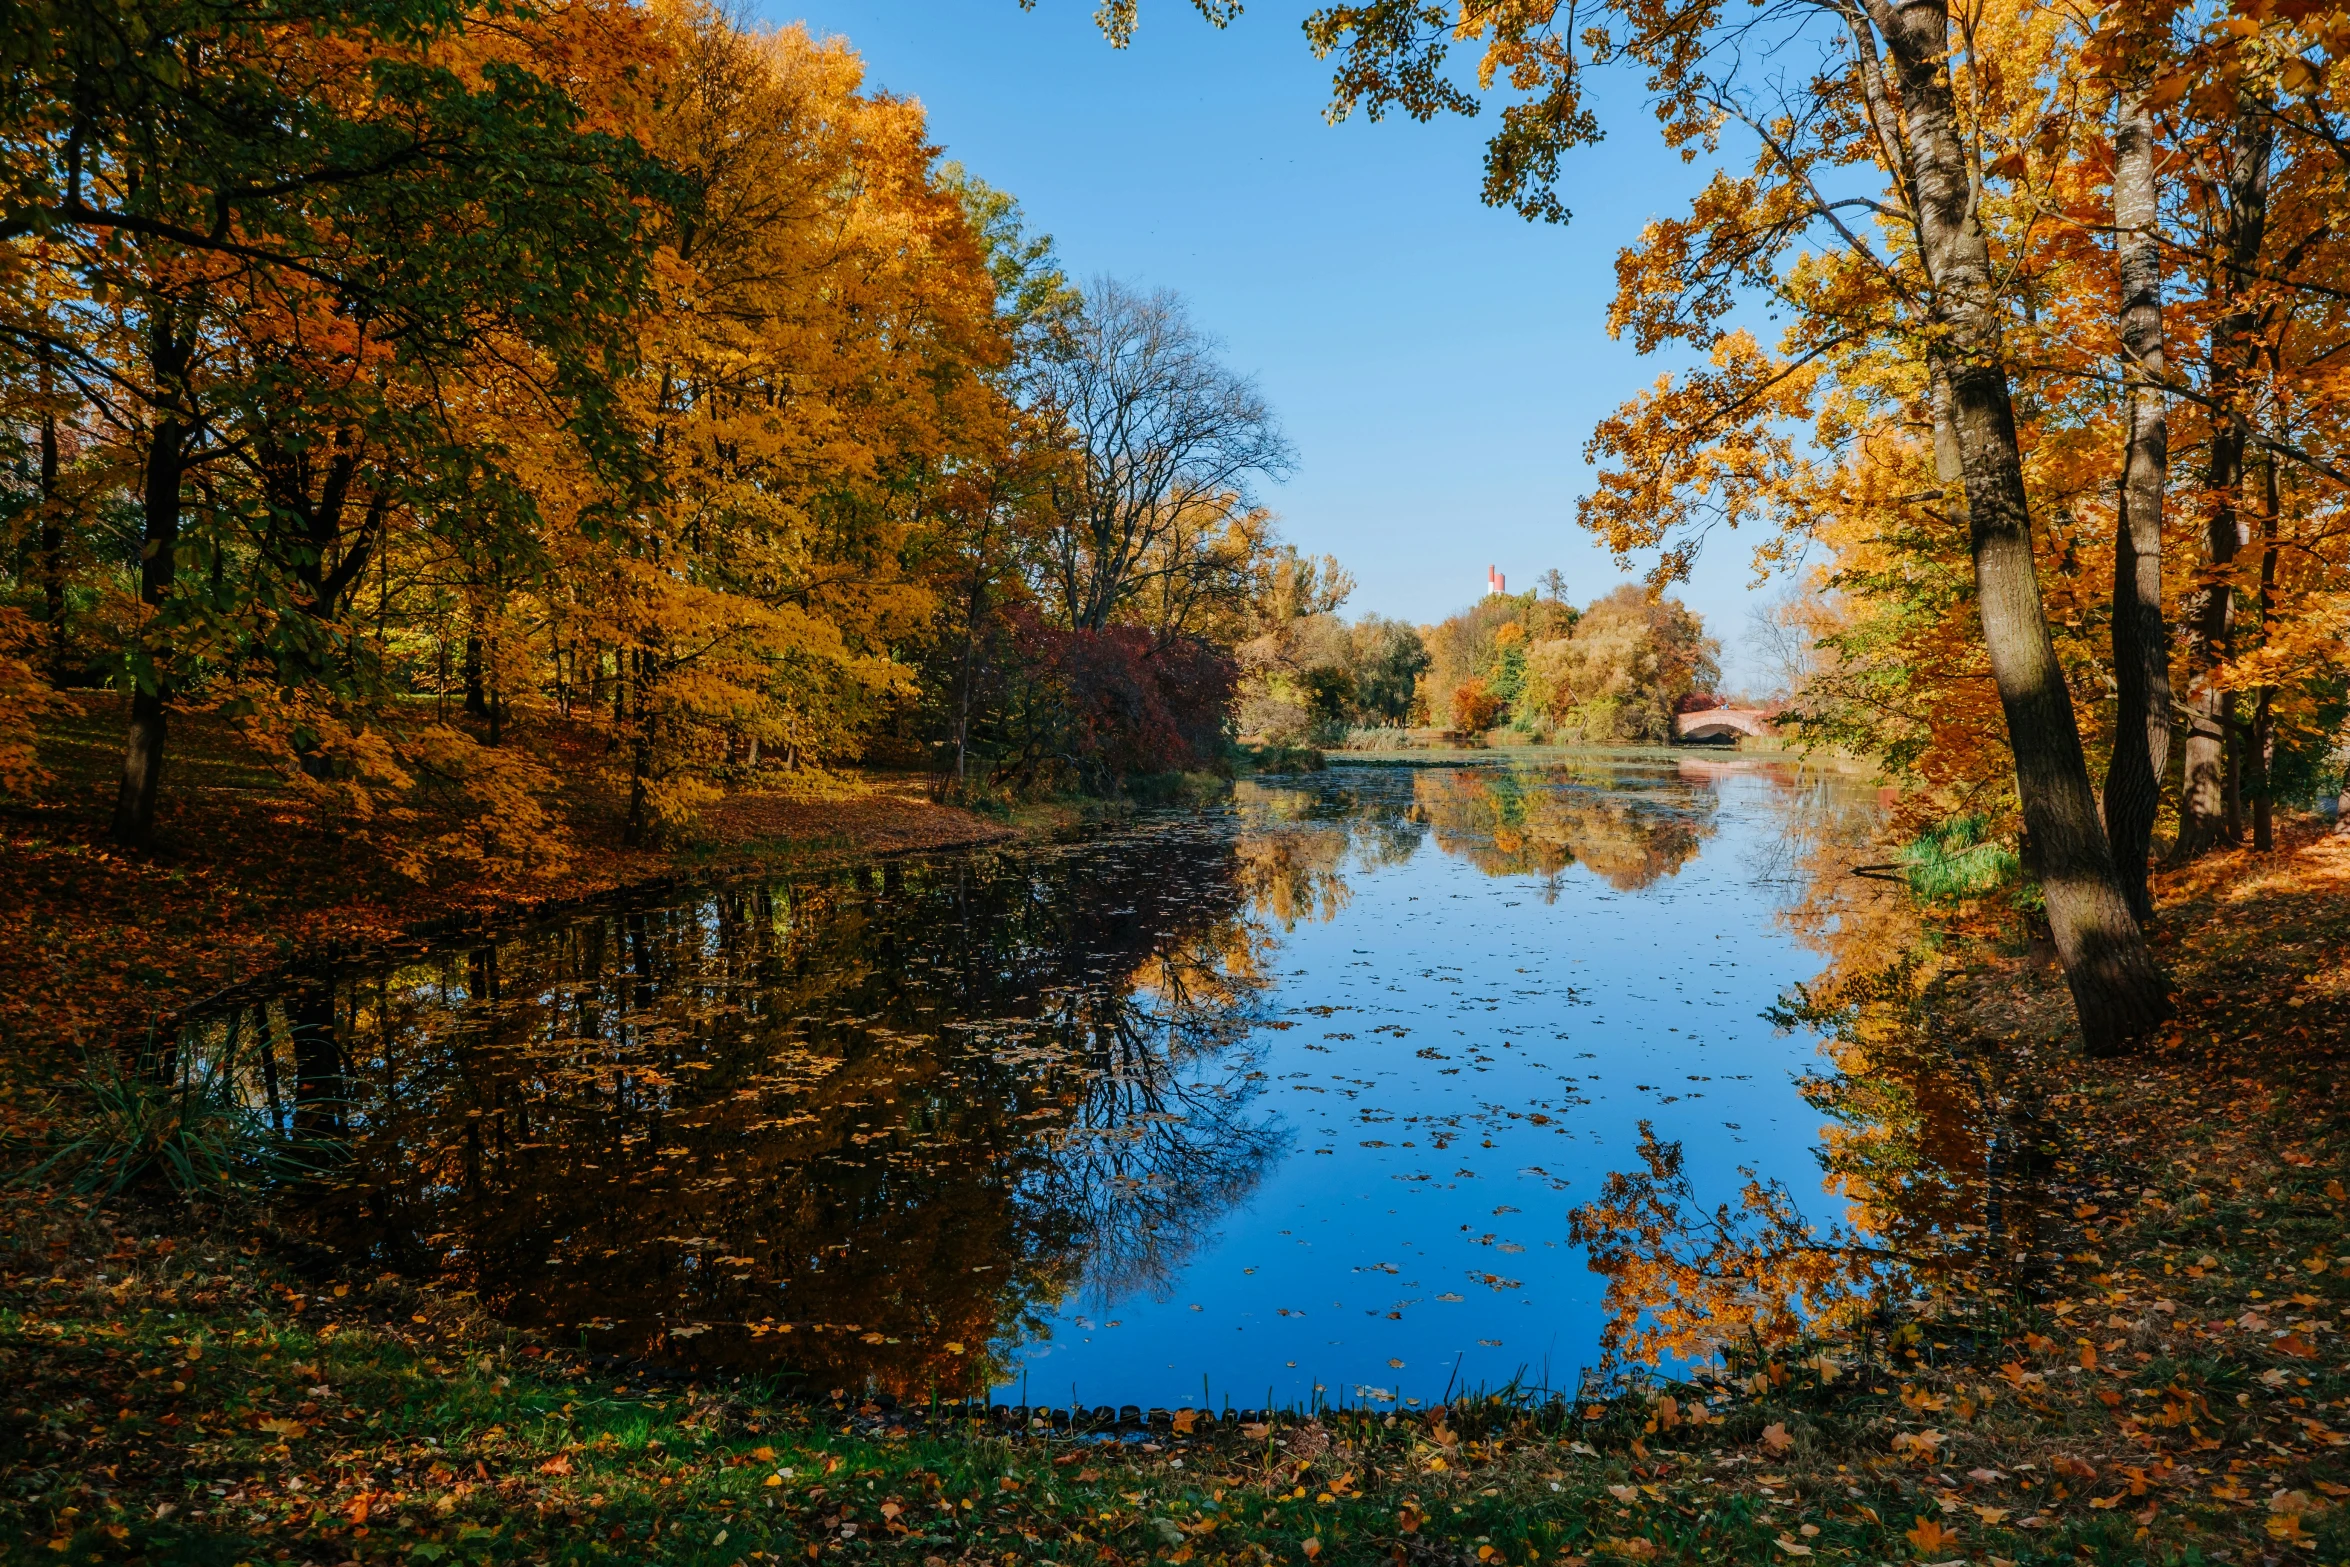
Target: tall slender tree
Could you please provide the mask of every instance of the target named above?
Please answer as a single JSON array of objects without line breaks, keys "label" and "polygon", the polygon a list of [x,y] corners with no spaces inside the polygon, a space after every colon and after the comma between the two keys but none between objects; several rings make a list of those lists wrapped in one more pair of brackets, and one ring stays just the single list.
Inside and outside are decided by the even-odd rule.
[{"label": "tall slender tree", "polygon": [[2149,72],[2142,67],[2133,73],[2117,100],[2114,146],[2113,211],[2120,291],[2124,460],[2116,510],[2112,637],[2117,702],[2114,741],[2105,784],[2105,820],[2123,893],[2141,923],[2153,915],[2147,879],[2160,786],[2168,761],[2173,720],[2162,568],[2163,511],[2168,472],[2167,363],[2162,310],[2163,265],[2157,170],[2159,158]]}]

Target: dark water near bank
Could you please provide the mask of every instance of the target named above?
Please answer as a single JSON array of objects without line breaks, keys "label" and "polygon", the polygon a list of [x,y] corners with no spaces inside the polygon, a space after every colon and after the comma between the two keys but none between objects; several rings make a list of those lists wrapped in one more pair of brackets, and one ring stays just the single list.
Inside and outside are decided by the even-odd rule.
[{"label": "dark water near bank", "polygon": [[262,1011],[285,1115],[307,1075],[310,1119],[340,1134],[351,1156],[319,1222],[349,1255],[472,1291],[508,1321],[681,1366],[791,1372],[809,1385],[952,1396],[993,1387],[1040,1404],[1435,1400],[1450,1385],[1571,1384],[1596,1353],[1600,1285],[1567,1241],[1565,1212],[1631,1159],[1639,1120],[1684,1143],[1699,1194],[1730,1196],[1744,1164],[1816,1195],[1819,1120],[1793,1088],[1815,1041],[1774,1031],[1762,1010],[1822,963],[1790,909],[1815,861],[1851,862],[1874,817],[1870,791],[1790,767],[1654,755],[1440,769],[1338,768],[1298,780],[1243,783],[1225,807],[1159,815],[1078,843],[891,862],[802,879],[669,894],[294,992]]}]

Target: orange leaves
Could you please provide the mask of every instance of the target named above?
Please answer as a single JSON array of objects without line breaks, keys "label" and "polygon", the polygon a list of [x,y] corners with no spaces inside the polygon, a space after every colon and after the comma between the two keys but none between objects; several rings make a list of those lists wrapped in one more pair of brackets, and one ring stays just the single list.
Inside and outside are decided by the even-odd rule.
[{"label": "orange leaves", "polygon": [[844,41],[814,42],[801,27],[754,33],[696,5],[652,13],[665,58],[650,69],[646,139],[692,189],[677,209],[661,213],[651,306],[633,321],[635,369],[612,388],[648,466],[642,483],[613,488],[582,472],[564,442],[530,442],[549,579],[511,597],[509,644],[594,697],[615,730],[607,761],[627,802],[630,842],[689,825],[720,798],[719,780],[770,756],[793,766],[856,754],[865,733],[914,688],[899,649],[919,642],[937,605],[931,587],[907,568],[923,552],[920,474],[989,457],[1006,435],[1008,410],[985,376],[1006,357],[992,279],[953,185],[939,175],[917,103],[864,90],[862,62]]},{"label": "orange leaves", "polygon": [[1908,1457],[1922,1464],[1935,1462],[1938,1447],[1946,1440],[1945,1434],[1935,1429],[1929,1428],[1921,1431],[1896,1433],[1891,1440],[1891,1449],[1896,1455]]},{"label": "orange leaves", "polygon": [[[1586,458],[1601,467],[1593,492],[1578,503],[1578,521],[1620,557],[1660,547],[1666,552],[1654,576],[1665,581],[1684,575],[1692,557],[1689,530],[1764,517],[1786,530],[1803,525],[1814,472],[1787,427],[1814,418],[1818,368],[1766,354],[1748,333],[1728,332],[1712,345],[1712,368],[1664,378],[1601,422],[1586,447]],[[1760,547],[1776,559],[1775,535]]]},{"label": "orange leaves", "polygon": [[1783,1455],[1794,1446],[1794,1440],[1782,1422],[1774,1422],[1767,1425],[1761,1434],[1761,1441],[1766,1450],[1773,1456]]},{"label": "orange leaves", "polygon": [[24,611],[12,605],[0,605],[0,796],[24,792],[46,776],[35,758],[33,720],[55,704],[47,683],[34,673],[32,666],[38,628]]},{"label": "orange leaves", "polygon": [[1597,1198],[1570,1213],[1570,1239],[1590,1252],[1590,1267],[1607,1278],[1605,1341],[1611,1352],[1652,1360],[1667,1354],[1693,1359],[1712,1352],[1719,1343],[1751,1336],[1766,1347],[1792,1339],[1804,1324],[1833,1310],[1874,1275],[1870,1248],[1834,1231],[1824,1236],[1803,1218],[1791,1194],[1779,1185],[1750,1179],[1736,1208],[1724,1203],[1709,1212],[1697,1201],[1686,1176],[1681,1146],[1658,1139],[1649,1123],[1642,1121],[1640,1150],[1646,1170],[1612,1172]]},{"label": "orange leaves", "polygon": [[1449,698],[1454,732],[1470,736],[1481,736],[1495,724],[1502,711],[1503,701],[1480,679],[1471,679],[1456,687]]},{"label": "orange leaves", "polygon": [[1959,1537],[1956,1531],[1947,1528],[1939,1520],[1922,1516],[1904,1536],[1909,1541],[1920,1557],[1935,1557],[1945,1555],[1957,1545]]}]

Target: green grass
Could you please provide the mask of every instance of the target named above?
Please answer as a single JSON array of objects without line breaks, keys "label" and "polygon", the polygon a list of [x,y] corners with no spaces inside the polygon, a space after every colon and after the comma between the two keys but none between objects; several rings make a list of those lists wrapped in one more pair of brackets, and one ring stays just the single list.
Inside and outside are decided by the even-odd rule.
[{"label": "green grass", "polygon": [[1915,897],[1932,904],[1984,896],[2021,881],[2021,861],[2010,844],[1987,837],[1988,820],[1978,814],[1955,818],[1927,829],[1902,850],[1900,866]]}]

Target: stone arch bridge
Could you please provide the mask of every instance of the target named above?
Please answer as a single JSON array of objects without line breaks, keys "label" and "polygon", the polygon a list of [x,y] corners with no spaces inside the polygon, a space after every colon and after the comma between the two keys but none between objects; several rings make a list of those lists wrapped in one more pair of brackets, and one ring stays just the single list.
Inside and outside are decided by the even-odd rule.
[{"label": "stone arch bridge", "polygon": [[1743,736],[1761,738],[1775,734],[1776,711],[1756,708],[1722,707],[1676,714],[1674,722],[1676,739],[1687,741],[1718,741]]}]

